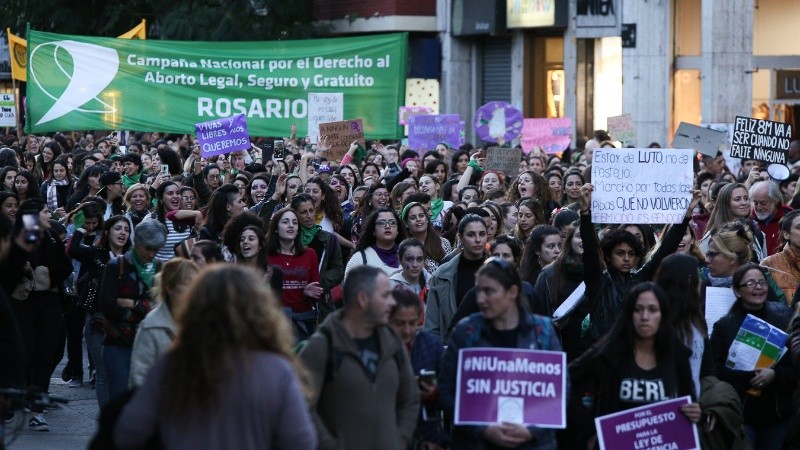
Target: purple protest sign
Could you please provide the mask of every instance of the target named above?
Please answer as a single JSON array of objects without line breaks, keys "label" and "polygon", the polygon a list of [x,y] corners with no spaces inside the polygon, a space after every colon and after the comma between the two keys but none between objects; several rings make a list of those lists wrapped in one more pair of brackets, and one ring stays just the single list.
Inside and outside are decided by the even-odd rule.
[{"label": "purple protest sign", "polygon": [[571,141],[572,118],[557,118],[547,119],[535,118],[531,119],[525,118],[523,122],[520,142],[524,153],[528,154],[536,147],[540,147],[547,153],[556,153],[565,150],[569,145]]},{"label": "purple protest sign", "polygon": [[474,118],[474,125],[476,133],[484,142],[497,142],[499,138],[503,138],[508,143],[519,136],[523,126],[523,116],[521,112],[507,102],[497,101],[492,101],[480,107],[476,112]]},{"label": "purple protest sign", "polygon": [[470,348],[459,350],[455,415],[455,423],[461,425],[490,425],[506,422],[538,426],[544,428],[566,428],[566,357],[564,352],[517,349],[485,348]]},{"label": "purple protest sign", "polygon": [[242,150],[249,150],[251,145],[247,128],[245,114],[239,114],[229,117],[195,124],[196,133],[201,150],[202,157],[208,157],[232,152]]},{"label": "purple protest sign", "polygon": [[691,403],[691,398],[688,396],[660,402],[596,418],[595,422],[600,450],[635,450],[656,448],[690,450],[700,448],[698,435],[696,426],[688,420],[684,414],[680,412],[680,405]]},{"label": "purple protest sign", "polygon": [[443,114],[441,115],[413,115],[409,116],[409,127],[408,131],[409,147],[420,152],[424,150],[433,150],[439,142],[446,142],[450,147],[459,148],[464,142],[464,124],[460,119],[459,114]]}]

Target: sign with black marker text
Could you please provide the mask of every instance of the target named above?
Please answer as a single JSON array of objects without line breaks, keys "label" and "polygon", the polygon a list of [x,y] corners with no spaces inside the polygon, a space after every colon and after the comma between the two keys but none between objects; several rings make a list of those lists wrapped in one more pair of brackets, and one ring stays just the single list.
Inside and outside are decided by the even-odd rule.
[{"label": "sign with black marker text", "polygon": [[732,144],[730,153],[732,157],[755,160],[778,164],[786,164],[788,160],[788,151],[792,133],[792,126],[785,123],[739,116],[735,120],[735,125]]}]

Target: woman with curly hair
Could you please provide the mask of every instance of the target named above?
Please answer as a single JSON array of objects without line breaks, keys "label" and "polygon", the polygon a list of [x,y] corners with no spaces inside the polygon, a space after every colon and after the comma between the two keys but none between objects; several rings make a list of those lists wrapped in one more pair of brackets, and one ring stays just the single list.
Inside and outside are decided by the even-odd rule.
[{"label": "woman with curly hair", "polygon": [[342,229],[343,221],[343,215],[341,207],[336,194],[325,181],[318,177],[313,177],[305,184],[303,192],[312,197],[317,217],[316,222],[323,230],[330,232],[338,232]]},{"label": "woman with curly hair", "polygon": [[345,275],[356,266],[367,265],[380,268],[389,276],[400,269],[398,250],[399,243],[405,239],[406,234],[399,215],[391,207],[382,207],[370,214],[364,223],[363,232],[354,251],[345,268]]},{"label": "woman with curly hair", "polygon": [[154,366],[143,384],[123,410],[114,430],[114,443],[121,448],[140,448],[156,434],[164,448],[287,448],[311,450],[317,447],[317,434],[306,403],[311,396],[309,375],[298,362],[292,348],[294,341],[290,325],[281,310],[279,299],[261,282],[261,275],[256,270],[233,265],[214,265],[201,272],[184,297],[193,299],[175,313],[181,333],[170,352]]},{"label": "woman with curly hair", "polygon": [[524,198],[536,198],[543,207],[545,221],[549,222],[552,211],[560,206],[556,201],[547,181],[539,174],[530,170],[520,174],[511,185],[506,195],[506,201],[515,202]]}]

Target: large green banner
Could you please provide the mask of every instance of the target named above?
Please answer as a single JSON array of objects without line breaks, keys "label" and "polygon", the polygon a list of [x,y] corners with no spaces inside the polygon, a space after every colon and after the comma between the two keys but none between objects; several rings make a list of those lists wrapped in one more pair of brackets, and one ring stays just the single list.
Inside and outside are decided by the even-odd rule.
[{"label": "large green banner", "polygon": [[27,127],[30,133],[79,129],[157,131],[193,133],[195,123],[245,113],[250,134],[265,136],[285,136],[293,122],[297,125],[298,135],[305,135],[309,117],[308,94],[343,94],[343,119],[363,118],[364,134],[376,138],[396,138],[403,135],[398,120],[398,111],[404,100],[407,48],[405,33],[317,40],[252,42],[200,42],[117,39],[54,34],[30,30],[28,35]]}]

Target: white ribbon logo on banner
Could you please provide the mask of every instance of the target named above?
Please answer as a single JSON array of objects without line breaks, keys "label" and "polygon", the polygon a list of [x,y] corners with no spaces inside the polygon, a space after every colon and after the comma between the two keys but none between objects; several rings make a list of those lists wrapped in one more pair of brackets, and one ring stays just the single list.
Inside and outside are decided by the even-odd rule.
[{"label": "white ribbon logo on banner", "polygon": [[[55,101],[53,105],[36,124],[38,125],[56,119],[74,111],[103,114],[116,113],[115,108],[97,97],[111,82],[117,74],[119,67],[119,58],[116,50],[91,44],[68,40],[63,40],[38,45],[32,51],[30,57],[31,64],[30,69],[32,80],[46,95]],[[70,82],[59,97],[47,91],[37,78],[35,59],[37,52],[52,45],[52,57],[59,69]],[[72,73],[68,73],[61,63],[58,53],[62,49],[72,57]],[[81,107],[94,99],[105,108],[98,105],[93,109],[81,109]]]}]

